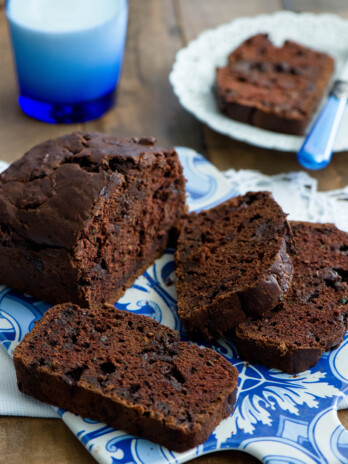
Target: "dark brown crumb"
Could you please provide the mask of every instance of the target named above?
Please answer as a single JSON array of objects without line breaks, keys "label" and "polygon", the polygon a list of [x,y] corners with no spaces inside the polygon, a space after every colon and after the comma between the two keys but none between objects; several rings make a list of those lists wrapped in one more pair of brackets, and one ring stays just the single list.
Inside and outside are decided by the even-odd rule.
[{"label": "dark brown crumb", "polygon": [[293,257],[294,273],[292,286],[286,298],[265,318],[249,318],[236,328],[236,344],[241,357],[251,362],[256,362],[291,373],[303,371],[315,365],[324,352],[339,346],[348,327],[348,304],[344,303],[348,294],[348,234],[337,229],[334,225],[299,222],[291,222],[297,253]]},{"label": "dark brown crumb", "polygon": [[88,310],[68,303],[63,305],[58,305],[47,311],[43,317],[14,351],[14,360],[20,390],[40,400],[60,407],[81,415],[105,422],[114,427],[151,440],[178,451],[183,451],[202,443],[221,420],[232,412],[236,397],[238,371],[227,361],[212,349],[203,349],[193,344],[180,341],[179,333],[158,323],[150,318],[125,311],[120,311],[109,305]]},{"label": "dark brown crumb", "polygon": [[267,34],[258,34],[248,39],[229,55],[228,66],[217,68],[216,87],[216,96],[219,109],[233,119],[272,131],[301,135],[322,98],[334,68],[334,60],[325,53],[321,53],[291,41],[286,41],[281,48],[275,47],[269,40]]},{"label": "dark brown crumb", "polygon": [[176,266],[176,285],[178,297],[178,313],[186,329],[191,336],[209,340],[228,331],[248,315],[260,315],[271,311],[287,291],[292,277],[292,268],[289,254],[291,250],[291,234],[283,211],[268,192],[250,192],[245,195],[234,198],[216,207],[198,214],[192,213],[182,221],[175,258]]},{"label": "dark brown crumb", "polygon": [[184,178],[177,153],[172,149],[164,150],[155,145],[155,138],[144,138],[128,140],[97,133],[76,132],[35,146],[0,175],[0,282],[13,288],[52,303],[68,301],[90,306],[107,301],[114,303],[134,281],[165,249],[170,231],[185,210]]}]

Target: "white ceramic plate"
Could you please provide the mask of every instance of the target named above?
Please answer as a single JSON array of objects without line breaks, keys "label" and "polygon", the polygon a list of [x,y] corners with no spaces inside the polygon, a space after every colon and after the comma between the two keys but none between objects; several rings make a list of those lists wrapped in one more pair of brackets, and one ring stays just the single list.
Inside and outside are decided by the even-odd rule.
[{"label": "white ceramic plate", "polygon": [[[331,14],[325,14],[317,15],[308,13],[279,12],[275,14],[240,18],[211,30],[203,32],[185,48],[179,51],[176,56],[176,60],[169,78],[175,93],[183,106],[200,120],[218,132],[239,140],[258,146],[285,151],[297,151],[300,147],[304,137],[283,134],[272,132],[234,121],[221,113],[217,109],[212,89],[215,78],[215,67],[226,64],[228,54],[247,38],[261,32],[269,33],[272,40],[276,45],[281,45],[284,40],[289,39],[329,54],[335,59],[336,68],[334,78],[338,74],[344,63],[348,58],[348,21]],[[339,133],[336,140],[334,150],[343,151],[348,149],[348,110],[346,110]]]}]

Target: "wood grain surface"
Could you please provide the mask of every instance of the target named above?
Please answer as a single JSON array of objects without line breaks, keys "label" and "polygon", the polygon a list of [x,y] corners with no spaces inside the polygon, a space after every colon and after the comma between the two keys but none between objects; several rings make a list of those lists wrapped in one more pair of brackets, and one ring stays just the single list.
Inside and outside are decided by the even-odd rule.
[{"label": "wood grain surface", "polygon": [[[262,13],[270,13],[283,9],[291,9],[295,11],[329,11],[348,17],[348,2],[344,0],[244,0],[130,0],[130,13],[123,73],[116,107],[99,120],[83,124],[66,126],[45,124],[29,118],[22,113],[16,103],[17,92],[7,28],[3,9],[4,1],[0,0],[0,48],[1,66],[0,89],[0,159],[12,161],[18,158],[35,143],[78,129],[95,130],[123,136],[156,135],[161,145],[183,145],[191,147],[201,152],[220,169],[235,168],[257,169],[267,174],[301,170],[293,153],[281,153],[252,146],[232,140],[213,131],[200,123],[180,106],[170,87],[168,77],[176,52],[203,30],[231,20],[239,16],[252,16]],[[0,463],[13,464],[45,464],[49,463],[70,464],[91,463],[95,462],[61,420],[12,417],[0,417]],[[329,168],[309,174],[318,179],[320,188],[324,190],[338,188],[348,184],[348,153],[335,154]],[[193,461],[198,464],[252,464],[260,461],[243,453],[231,451],[204,456]],[[339,419],[348,427],[348,411],[339,412]]]}]

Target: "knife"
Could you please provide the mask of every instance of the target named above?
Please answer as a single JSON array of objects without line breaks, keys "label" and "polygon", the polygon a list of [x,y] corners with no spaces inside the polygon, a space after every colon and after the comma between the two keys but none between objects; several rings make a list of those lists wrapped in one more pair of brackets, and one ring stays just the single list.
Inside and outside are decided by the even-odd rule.
[{"label": "knife", "polygon": [[297,154],[297,158],[301,165],[308,169],[317,170],[324,168],[329,164],[332,154],[334,141],[343,116],[348,96],[348,60],[344,66],[342,71],[332,87],[328,98],[323,108],[304,141],[304,142]]}]

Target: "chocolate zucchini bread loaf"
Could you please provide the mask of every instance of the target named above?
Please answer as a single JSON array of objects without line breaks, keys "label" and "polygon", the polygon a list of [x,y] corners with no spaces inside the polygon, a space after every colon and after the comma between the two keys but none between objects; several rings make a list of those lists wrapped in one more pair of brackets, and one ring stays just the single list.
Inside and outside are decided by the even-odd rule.
[{"label": "chocolate zucchini bread loaf", "polygon": [[169,232],[185,209],[184,179],[177,153],[172,149],[164,150],[156,146],[153,138],[132,139],[128,140],[95,133],[78,132],[36,145],[0,175],[0,283],[52,303],[69,302],[90,306],[106,301],[114,303],[133,282],[165,249]]},{"label": "chocolate zucchini bread loaf", "polygon": [[315,365],[324,352],[335,348],[340,344],[348,327],[348,234],[329,224],[320,224],[297,222],[291,223],[294,236],[297,253],[293,258],[294,273],[292,286],[284,300],[266,317],[255,319],[249,318],[236,327],[236,344],[241,357],[251,362],[256,362],[291,373],[303,371]]},{"label": "chocolate zucchini bread loaf", "polygon": [[220,421],[231,414],[236,399],[238,372],[228,361],[211,349],[203,349],[193,344],[180,341],[178,332],[161,325],[150,318],[119,310],[110,305],[89,309],[84,309],[69,303],[50,308],[13,352],[19,390],[45,402],[56,405],[85,417],[93,418],[125,431],[151,440],[176,451],[183,451],[204,442]]},{"label": "chocolate zucchini bread loaf", "polygon": [[216,91],[218,108],[232,119],[273,131],[299,135],[303,134],[308,123],[323,96],[325,89],[328,84],[334,68],[334,60],[326,54],[311,49],[291,41],[286,41],[281,48],[274,46],[268,39],[267,34],[258,34],[248,39],[229,55],[227,66],[216,69]]},{"label": "chocolate zucchini bread loaf", "polygon": [[291,251],[291,235],[285,214],[268,192],[250,192],[245,195],[233,198],[216,207],[198,214],[192,213],[182,220],[175,259],[176,265],[176,284],[178,299],[178,313],[188,333],[195,338],[204,338],[208,340],[226,332],[244,319],[248,315],[260,315],[271,311],[288,290],[292,276],[292,267],[289,255]]}]

